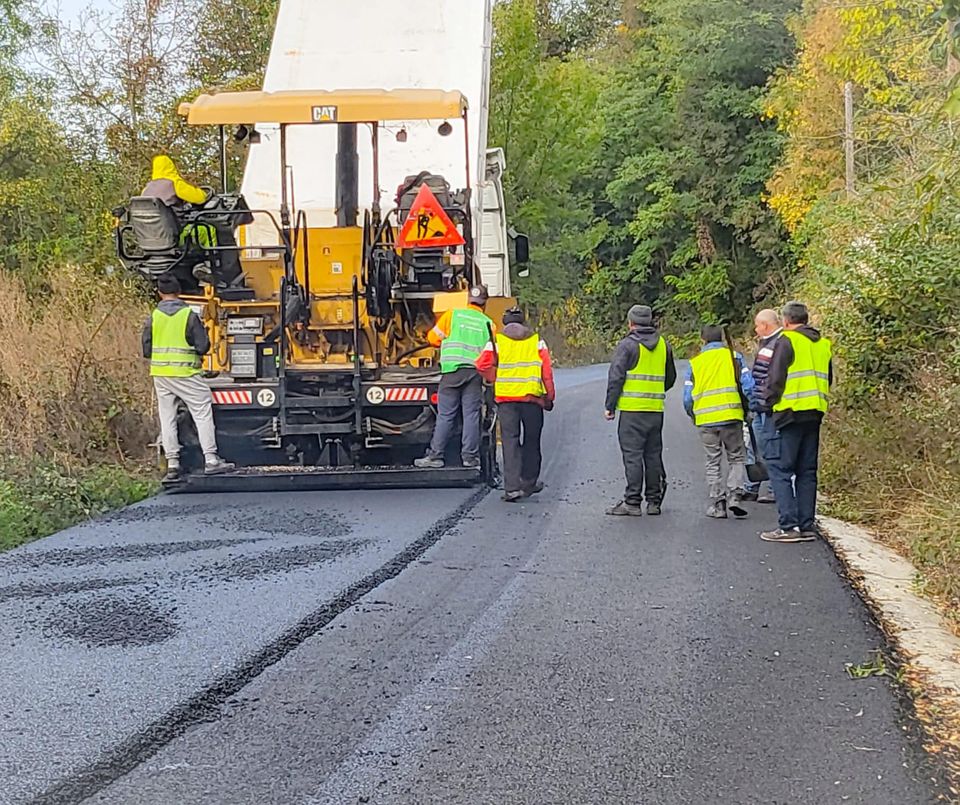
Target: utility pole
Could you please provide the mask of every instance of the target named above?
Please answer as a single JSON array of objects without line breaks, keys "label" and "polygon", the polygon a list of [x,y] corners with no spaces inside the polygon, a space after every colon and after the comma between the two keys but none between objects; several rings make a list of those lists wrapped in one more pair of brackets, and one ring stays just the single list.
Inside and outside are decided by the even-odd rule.
[{"label": "utility pole", "polygon": [[845,186],[848,199],[852,197],[855,191],[854,139],[854,115],[853,82],[848,80],[844,86],[844,116],[845,120],[844,135],[845,161]]},{"label": "utility pole", "polygon": [[960,60],[957,55],[957,30],[958,20],[955,18],[950,18],[947,22],[947,76],[948,80],[953,80],[960,72]]}]

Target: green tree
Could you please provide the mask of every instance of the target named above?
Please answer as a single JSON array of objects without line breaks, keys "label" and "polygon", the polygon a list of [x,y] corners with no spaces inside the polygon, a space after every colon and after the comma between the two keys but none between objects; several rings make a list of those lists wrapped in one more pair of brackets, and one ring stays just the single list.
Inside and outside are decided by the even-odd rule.
[{"label": "green tree", "polygon": [[531,280],[517,283],[524,300],[543,307],[556,307],[576,293],[582,284],[583,268],[592,249],[583,236],[593,220],[592,204],[582,182],[599,146],[600,126],[595,111],[603,79],[602,71],[582,55],[570,53],[564,58],[547,55],[554,24],[549,17],[545,24],[542,5],[535,0],[513,0],[496,5],[494,13],[495,32],[489,144],[504,148],[507,161],[505,180],[511,223],[531,236],[533,247]]},{"label": "green tree", "polygon": [[614,70],[601,102],[605,125],[601,158],[594,171],[598,267],[587,287],[616,322],[629,302],[644,297],[678,324],[691,325],[699,319],[738,320],[744,316],[770,274],[783,266],[783,232],[762,201],[764,186],[780,153],[781,137],[771,123],[761,119],[763,87],[774,70],[790,58],[793,45],[785,19],[800,3],[777,0],[649,0],[624,34],[631,57]]}]

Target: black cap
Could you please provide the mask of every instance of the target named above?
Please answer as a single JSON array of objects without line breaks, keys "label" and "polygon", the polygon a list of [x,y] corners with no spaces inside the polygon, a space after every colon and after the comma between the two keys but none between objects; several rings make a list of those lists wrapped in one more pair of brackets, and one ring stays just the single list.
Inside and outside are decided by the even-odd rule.
[{"label": "black cap", "polygon": [[488,300],[488,290],[486,286],[482,285],[477,285],[470,288],[468,299],[469,304],[480,306],[484,306]]},{"label": "black cap", "polygon": [[181,294],[181,285],[179,281],[175,276],[168,274],[163,274],[157,280],[157,289],[159,293],[167,295],[170,294]]},{"label": "black cap", "polygon": [[505,311],[502,320],[504,325],[515,323],[522,324],[525,322],[525,316],[523,311],[519,307],[515,306]]}]

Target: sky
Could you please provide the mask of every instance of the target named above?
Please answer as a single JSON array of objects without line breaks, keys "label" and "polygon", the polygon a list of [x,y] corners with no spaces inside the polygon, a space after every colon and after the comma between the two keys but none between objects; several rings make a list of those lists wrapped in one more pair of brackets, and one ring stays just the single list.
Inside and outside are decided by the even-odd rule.
[{"label": "sky", "polygon": [[[82,10],[90,6],[105,8],[109,6],[109,0],[58,0],[62,15],[76,19]],[[53,1],[50,5],[54,5]]]}]

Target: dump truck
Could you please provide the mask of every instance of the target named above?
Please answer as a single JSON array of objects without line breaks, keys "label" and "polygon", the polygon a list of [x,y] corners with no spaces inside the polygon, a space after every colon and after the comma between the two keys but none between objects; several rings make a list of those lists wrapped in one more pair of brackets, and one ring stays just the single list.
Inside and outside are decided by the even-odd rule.
[{"label": "dump truck", "polygon": [[[149,279],[172,272],[186,289],[184,297],[206,324],[213,345],[202,366],[212,394],[221,455],[239,468],[219,477],[190,472],[178,486],[179,491],[209,490],[447,486],[497,481],[496,412],[491,398],[484,405],[481,469],[460,466],[458,445],[451,444],[444,469],[416,469],[411,463],[427,449],[435,421],[440,373],[438,352],[425,337],[442,311],[465,306],[470,285],[486,284],[493,315],[515,303],[510,296],[510,263],[525,263],[528,241],[507,227],[501,177],[506,167],[502,150],[487,148],[492,0],[370,0],[353,6],[332,0],[281,0],[263,90],[204,94],[178,108],[188,126],[210,126],[220,149],[220,188],[202,206],[174,211],[155,198],[133,197],[121,214],[115,237],[121,262]],[[232,190],[227,174],[229,137],[249,144],[241,188]],[[187,436],[182,465],[199,470],[203,458],[190,442],[191,424],[185,415],[180,433]]]}]

